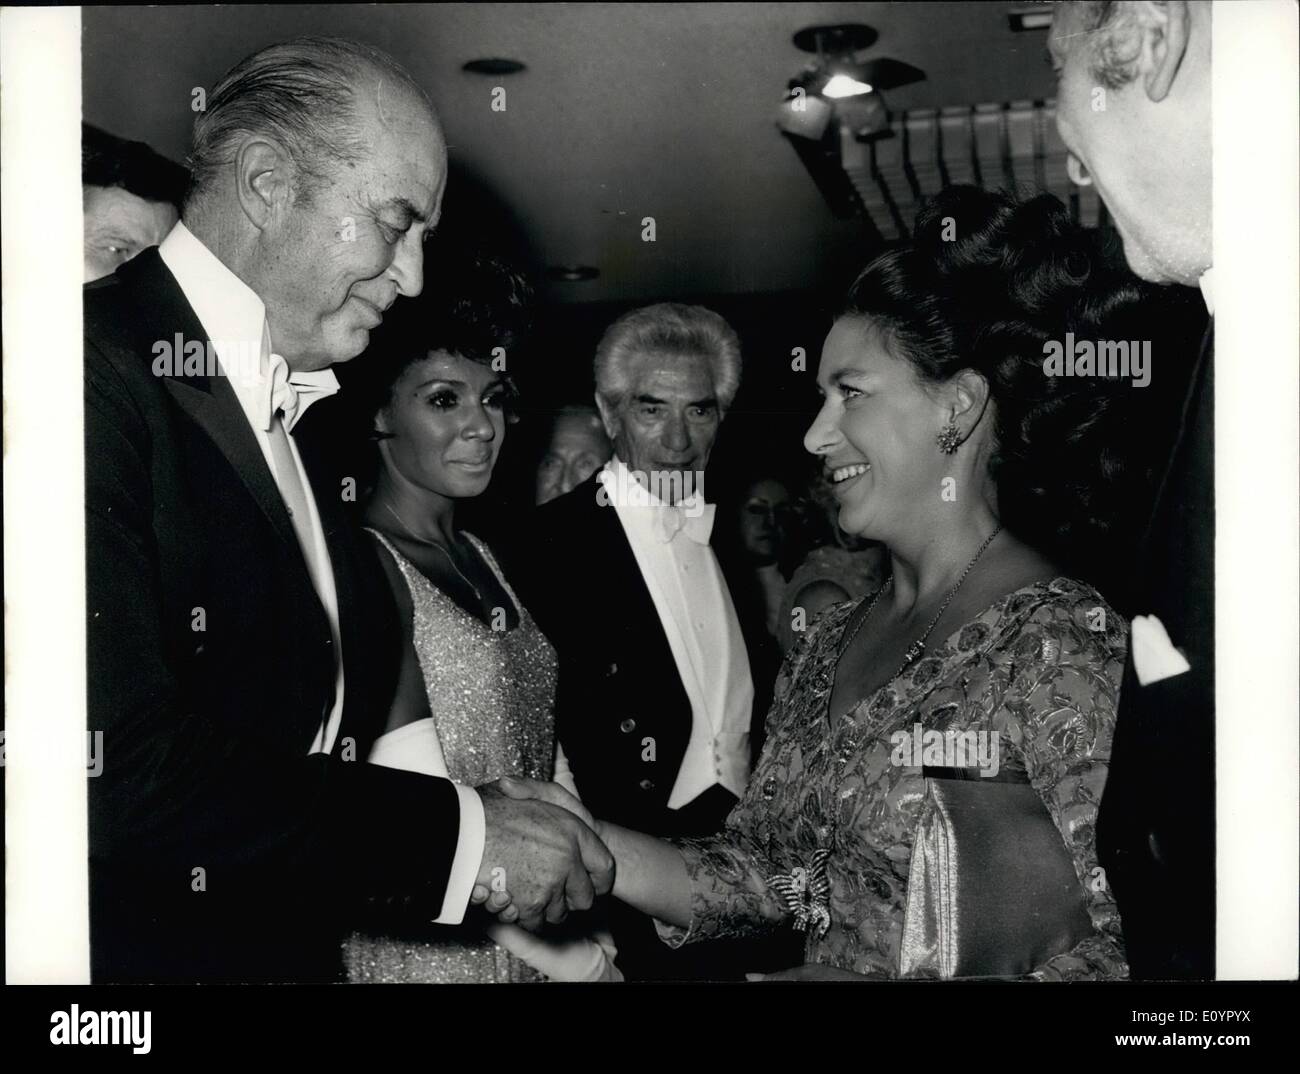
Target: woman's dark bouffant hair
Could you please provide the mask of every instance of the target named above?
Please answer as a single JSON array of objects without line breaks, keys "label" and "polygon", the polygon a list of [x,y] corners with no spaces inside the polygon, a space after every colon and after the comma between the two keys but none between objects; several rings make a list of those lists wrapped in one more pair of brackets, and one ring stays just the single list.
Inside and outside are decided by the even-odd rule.
[{"label": "woman's dark bouffant hair", "polygon": [[380,327],[372,335],[370,345],[360,361],[355,396],[360,416],[368,423],[391,399],[393,386],[409,366],[435,352],[444,351],[487,366],[497,358],[504,359],[504,377],[508,380],[525,350],[532,325],[533,290],[526,278],[499,258],[483,255],[444,259],[427,274],[422,294],[414,299],[400,299]]},{"label": "woman's dark bouffant hair", "polygon": [[[1058,199],[1046,194],[1021,202],[1007,194],[960,186],[946,189],[921,208],[911,240],[875,258],[853,283],[839,315],[864,318],[880,331],[891,352],[910,361],[923,381],[941,382],[968,368],[982,374],[990,387],[995,438],[989,470],[998,487],[1000,512],[1006,526],[1062,564],[1087,577],[1100,555],[1116,556],[1148,488],[1153,452],[1131,420],[1156,393],[1132,386],[1132,378],[1048,376],[1044,370],[1044,344],[1073,332],[1077,341],[1153,339],[1152,304],[1168,309],[1153,287],[1131,275],[1111,236],[1076,225]],[[1191,364],[1182,354],[1156,370],[1155,380],[1174,366]],[[1156,345],[1154,364],[1166,357]]]},{"label": "woman's dark bouffant hair", "polygon": [[[371,337],[369,346],[359,358],[338,368],[343,388],[342,449],[350,473],[356,474],[362,491],[372,488],[380,462],[374,446],[382,436],[376,430],[376,414],[391,401],[394,385],[408,367],[435,352],[445,351],[488,366],[504,352],[503,378],[510,382],[510,375],[527,356],[527,344],[532,324],[532,288],[524,276],[496,257],[481,255],[446,255],[426,263],[425,285],[420,297],[399,299]],[[513,414],[508,400],[507,415]]]}]

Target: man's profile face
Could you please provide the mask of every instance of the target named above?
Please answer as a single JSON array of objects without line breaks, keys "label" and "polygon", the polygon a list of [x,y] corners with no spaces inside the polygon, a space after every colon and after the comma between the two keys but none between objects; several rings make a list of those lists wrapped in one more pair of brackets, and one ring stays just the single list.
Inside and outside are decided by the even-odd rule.
[{"label": "man's profile face", "polygon": [[90,282],[112,274],[119,266],[149,247],[160,244],[178,220],[177,210],[170,203],[147,200],[118,187],[87,186],[83,186],[84,265],[83,282]]},{"label": "man's profile face", "polygon": [[598,395],[597,399],[605,425],[619,458],[632,470],[654,476],[650,490],[666,497],[680,489],[686,498],[696,489],[696,477],[704,471],[722,418],[709,360],[699,356],[650,353],[629,359],[630,388],[618,408],[611,408]]},{"label": "man's profile face", "polygon": [[423,241],[436,224],[446,179],[446,154],[442,135],[424,103],[404,87],[371,79],[357,89],[358,133],[370,150],[356,163],[334,162],[319,187],[294,201],[272,227],[262,232],[260,295],[266,305],[273,346],[297,370],[317,369],[353,358],[365,349],[371,332],[398,296],[417,296],[423,287]]},{"label": "man's profile face", "polygon": [[[1126,257],[1135,274],[1150,281],[1194,284],[1210,263],[1210,131],[1208,47],[1199,36],[1184,57],[1168,95],[1154,100],[1149,91],[1153,70],[1153,44],[1166,26],[1141,5],[1121,5],[1108,26],[1089,30],[1084,3],[1055,4],[1048,48],[1058,79],[1056,113],[1058,131],[1073,159],[1072,173],[1085,173],[1106,205],[1123,240]],[[1104,87],[1095,70],[1098,43],[1107,42],[1113,55],[1131,59],[1134,78],[1118,88]]]}]

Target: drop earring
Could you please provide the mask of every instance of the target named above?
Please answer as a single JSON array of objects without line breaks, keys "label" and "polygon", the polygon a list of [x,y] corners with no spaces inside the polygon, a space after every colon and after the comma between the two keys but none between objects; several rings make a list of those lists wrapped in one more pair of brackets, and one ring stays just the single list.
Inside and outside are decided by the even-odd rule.
[{"label": "drop earring", "polygon": [[936,436],[936,442],[941,452],[947,455],[951,455],[956,453],[961,443],[961,433],[951,417],[949,421]]}]

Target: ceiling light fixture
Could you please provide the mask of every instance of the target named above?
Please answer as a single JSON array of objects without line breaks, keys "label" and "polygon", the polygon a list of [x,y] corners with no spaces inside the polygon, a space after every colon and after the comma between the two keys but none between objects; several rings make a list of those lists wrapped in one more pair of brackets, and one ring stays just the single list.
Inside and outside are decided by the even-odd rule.
[{"label": "ceiling light fixture", "polygon": [[[873,27],[858,23],[807,26],[793,35],[793,43],[802,51],[814,53],[816,58],[788,83],[788,92],[777,121],[783,131],[803,137],[820,138],[826,128],[826,116],[812,104],[814,99],[839,103],[873,97],[873,118],[885,108],[879,92],[919,81],[926,77],[923,70],[887,56],[861,61],[856,54],[875,43],[879,35]],[[806,116],[791,115],[814,109],[816,122],[809,122]]]},{"label": "ceiling light fixture", "polygon": [[1053,16],[1052,10],[1049,6],[1040,4],[1029,7],[1022,7],[1011,10],[1008,14],[1009,23],[1012,31],[1019,32],[1049,28],[1052,22]]}]

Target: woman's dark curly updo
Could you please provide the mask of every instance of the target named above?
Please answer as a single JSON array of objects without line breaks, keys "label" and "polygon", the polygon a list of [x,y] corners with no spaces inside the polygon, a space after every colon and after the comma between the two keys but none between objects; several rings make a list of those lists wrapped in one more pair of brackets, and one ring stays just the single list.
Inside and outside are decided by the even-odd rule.
[{"label": "woman's dark curly updo", "polygon": [[351,474],[357,477],[360,491],[372,489],[380,464],[376,443],[384,437],[376,429],[377,414],[392,401],[394,386],[411,365],[444,351],[487,366],[504,356],[502,376],[512,389],[506,403],[507,420],[514,420],[514,386],[511,375],[526,358],[532,323],[532,288],[524,277],[499,258],[468,254],[444,257],[427,268],[423,292],[417,298],[400,298],[371,336],[369,346],[359,358],[336,368],[342,385],[339,449]]},{"label": "woman's dark curly updo", "polygon": [[531,330],[533,290],[525,278],[502,260],[486,255],[444,261],[430,272],[420,297],[400,300],[373,336],[355,377],[357,408],[367,422],[391,400],[393,387],[409,366],[437,352],[446,352],[483,365],[492,365],[496,358],[506,380],[517,366]]},{"label": "woman's dark curly updo", "polygon": [[[896,356],[910,361],[922,381],[942,382],[969,368],[981,374],[989,385],[995,434],[990,464],[1004,523],[1028,542],[1081,574],[1107,544],[1121,539],[1148,486],[1153,453],[1149,441],[1157,421],[1135,429],[1133,420],[1159,393],[1133,386],[1133,376],[1049,376],[1044,369],[1045,344],[1072,332],[1076,340],[1152,341],[1161,330],[1152,317],[1168,316],[1169,301],[1130,273],[1112,236],[1074,224],[1062,203],[1046,193],[1022,202],[1007,194],[958,185],[947,189],[921,207],[912,239],[875,258],[853,283],[839,315],[869,320]],[[1168,359],[1157,340],[1152,346],[1156,380],[1169,369],[1190,364],[1182,354]]]}]

